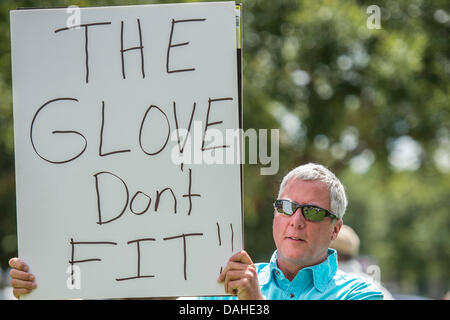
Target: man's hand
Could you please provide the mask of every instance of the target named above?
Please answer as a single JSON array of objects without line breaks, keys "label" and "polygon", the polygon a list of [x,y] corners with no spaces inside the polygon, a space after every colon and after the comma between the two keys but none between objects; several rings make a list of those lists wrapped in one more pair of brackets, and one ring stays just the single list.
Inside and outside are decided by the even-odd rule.
[{"label": "man's hand", "polygon": [[242,250],[231,257],[228,262],[225,268],[218,278],[218,282],[224,282],[225,292],[237,295],[239,300],[260,300],[264,299],[259,288],[258,280],[257,276],[256,269],[250,257],[246,251]]},{"label": "man's hand", "polygon": [[18,258],[11,258],[9,261],[9,266],[12,268],[10,272],[11,282],[13,289],[13,295],[19,300],[21,295],[29,293],[38,286],[34,283],[35,278],[32,274],[28,272],[29,268],[27,264]]}]

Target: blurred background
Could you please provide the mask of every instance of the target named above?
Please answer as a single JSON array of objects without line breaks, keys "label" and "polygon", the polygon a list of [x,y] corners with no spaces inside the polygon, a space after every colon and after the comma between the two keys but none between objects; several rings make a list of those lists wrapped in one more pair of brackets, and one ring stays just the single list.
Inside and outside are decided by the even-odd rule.
[{"label": "blurred background", "polygon": [[[243,81],[244,129],[280,129],[280,167],[277,175],[260,176],[260,165],[244,165],[245,247],[255,262],[268,261],[275,247],[272,238],[272,202],[276,197],[282,177],[293,167],[308,162],[318,162],[330,168],[346,186],[350,204],[343,222],[352,227],[360,239],[358,259],[364,272],[377,265],[381,282],[397,299],[444,299],[450,288],[450,80],[450,2],[446,0],[347,1],[243,0]],[[9,10],[21,7],[49,7],[125,5],[178,2],[184,1],[23,1],[1,0],[0,5],[0,271],[0,299],[12,298],[9,287],[8,260],[17,254],[14,170],[14,154],[9,17]],[[366,12],[370,5],[376,5],[380,10],[379,28],[374,28],[373,11]]]}]

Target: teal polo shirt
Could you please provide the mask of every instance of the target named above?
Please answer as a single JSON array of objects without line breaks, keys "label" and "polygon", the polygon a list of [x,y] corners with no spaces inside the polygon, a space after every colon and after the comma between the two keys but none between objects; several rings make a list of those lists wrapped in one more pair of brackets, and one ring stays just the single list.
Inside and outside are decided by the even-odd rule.
[{"label": "teal polo shirt", "polygon": [[[257,270],[258,280],[261,292],[265,299],[272,300],[383,300],[383,293],[373,284],[356,275],[351,275],[338,270],[337,253],[335,249],[328,249],[328,255],[326,260],[319,264],[301,269],[292,281],[288,280],[277,266],[277,251],[274,252],[269,263],[259,263],[255,264]],[[237,299],[237,296],[223,296],[221,297],[202,297],[199,299],[211,299],[226,300]]]}]

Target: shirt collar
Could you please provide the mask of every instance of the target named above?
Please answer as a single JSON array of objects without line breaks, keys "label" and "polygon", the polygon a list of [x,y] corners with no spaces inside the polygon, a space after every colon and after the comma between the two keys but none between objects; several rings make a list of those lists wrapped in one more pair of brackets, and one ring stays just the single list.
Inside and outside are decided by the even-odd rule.
[{"label": "shirt collar", "polygon": [[[296,277],[297,278],[301,272],[309,272],[305,270],[311,270],[310,274],[312,275],[313,281],[315,288],[321,292],[323,292],[331,279],[333,278],[337,270],[337,254],[336,250],[329,248],[328,253],[327,259],[322,262],[322,263],[304,268],[300,270]],[[281,273],[282,272],[277,266],[277,250],[273,253],[269,263],[263,272],[260,273],[259,280],[260,285],[267,284],[271,277],[275,277],[277,272]],[[295,277],[293,281],[296,281]]]}]

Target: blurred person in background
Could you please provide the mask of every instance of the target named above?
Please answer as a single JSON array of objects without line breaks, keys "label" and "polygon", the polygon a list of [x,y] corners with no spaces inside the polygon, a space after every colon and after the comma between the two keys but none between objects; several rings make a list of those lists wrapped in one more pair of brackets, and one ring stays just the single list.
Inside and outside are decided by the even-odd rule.
[{"label": "blurred person in background", "polygon": [[359,237],[351,227],[347,225],[343,225],[336,239],[330,242],[330,247],[336,250],[338,254],[338,268],[346,273],[356,275],[361,277],[368,281],[372,281],[374,285],[378,287],[379,290],[383,292],[384,300],[395,300],[388,290],[381,285],[379,279],[375,279],[368,274],[364,272],[362,265],[358,259],[359,253],[360,241]]}]

